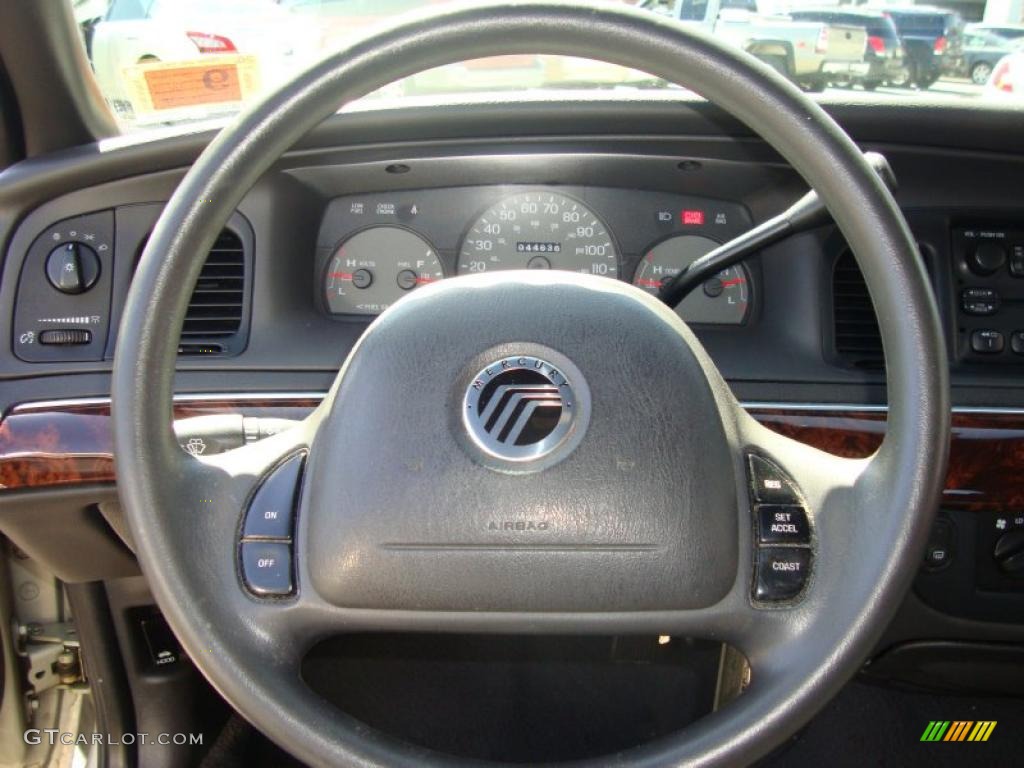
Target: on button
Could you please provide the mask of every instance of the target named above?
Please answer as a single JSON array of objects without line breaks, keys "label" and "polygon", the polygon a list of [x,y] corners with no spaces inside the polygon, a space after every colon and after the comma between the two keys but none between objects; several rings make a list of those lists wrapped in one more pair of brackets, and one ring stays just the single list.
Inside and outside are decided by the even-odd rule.
[{"label": "on button", "polygon": [[303,459],[303,455],[296,455],[274,470],[264,481],[256,493],[247,512],[243,533],[243,538],[286,539],[291,538],[295,504]]}]

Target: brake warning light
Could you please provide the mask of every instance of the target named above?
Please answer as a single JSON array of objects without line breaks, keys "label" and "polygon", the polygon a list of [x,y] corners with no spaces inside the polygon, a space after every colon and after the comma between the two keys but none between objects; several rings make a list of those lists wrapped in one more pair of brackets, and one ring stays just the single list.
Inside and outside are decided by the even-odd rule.
[{"label": "brake warning light", "polygon": [[699,226],[704,224],[705,220],[704,210],[682,210],[680,215],[682,224],[685,225],[694,225]]}]

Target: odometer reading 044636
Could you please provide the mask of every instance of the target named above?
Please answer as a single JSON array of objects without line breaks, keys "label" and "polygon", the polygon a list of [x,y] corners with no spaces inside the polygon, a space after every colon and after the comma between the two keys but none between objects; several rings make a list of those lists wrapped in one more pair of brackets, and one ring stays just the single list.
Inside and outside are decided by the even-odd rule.
[{"label": "odometer reading 044636", "polygon": [[581,203],[564,195],[546,192],[526,192],[505,198],[484,212],[471,226],[463,242],[459,257],[458,272],[464,274],[513,269],[559,269],[611,277],[618,276],[618,253],[606,227],[591,210]]}]

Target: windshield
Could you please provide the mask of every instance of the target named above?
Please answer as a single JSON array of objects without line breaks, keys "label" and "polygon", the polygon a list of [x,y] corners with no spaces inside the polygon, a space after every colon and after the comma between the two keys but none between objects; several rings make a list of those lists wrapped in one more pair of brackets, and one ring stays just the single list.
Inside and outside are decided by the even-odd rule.
[{"label": "windshield", "polygon": [[[228,117],[325,56],[370,34],[377,26],[407,12],[443,5],[450,0],[70,0],[99,89],[126,133]],[[804,90],[872,100],[1013,98],[1013,94],[990,83],[1002,58],[1020,50],[1024,29],[1019,2],[979,24],[985,3],[949,2],[961,11],[941,7],[906,5],[850,5],[808,0],[622,0],[643,10],[708,33],[753,55]],[[506,55],[455,64],[423,73],[391,85],[367,98],[437,100],[449,94],[509,93],[542,95],[570,91],[681,91],[646,73],[596,61],[543,55]]]}]

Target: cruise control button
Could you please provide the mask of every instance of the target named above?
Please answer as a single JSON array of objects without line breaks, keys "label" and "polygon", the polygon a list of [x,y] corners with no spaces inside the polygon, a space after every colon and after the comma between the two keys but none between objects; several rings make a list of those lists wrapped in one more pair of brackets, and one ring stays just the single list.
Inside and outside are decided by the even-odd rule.
[{"label": "cruise control button", "polygon": [[762,547],[758,549],[755,582],[755,598],[760,601],[778,601],[790,599],[799,594],[807,580],[811,559],[811,549],[798,547]]},{"label": "cruise control button", "polygon": [[749,465],[752,488],[755,500],[759,502],[771,504],[799,504],[799,499],[791,483],[782,470],[764,458],[754,455],[749,455]]},{"label": "cruise control button", "polygon": [[242,542],[241,547],[242,573],[246,584],[250,591],[258,595],[287,595],[292,593],[292,558],[291,545],[283,542],[257,542]]},{"label": "cruise control button", "polygon": [[292,535],[292,525],[303,456],[298,455],[289,459],[272,472],[264,481],[256,493],[247,512],[243,533],[244,538],[266,538],[289,539]]},{"label": "cruise control button", "polygon": [[810,533],[809,524],[806,513],[803,507],[790,505],[762,505],[757,508],[759,538],[761,542],[772,544],[810,544]]}]

